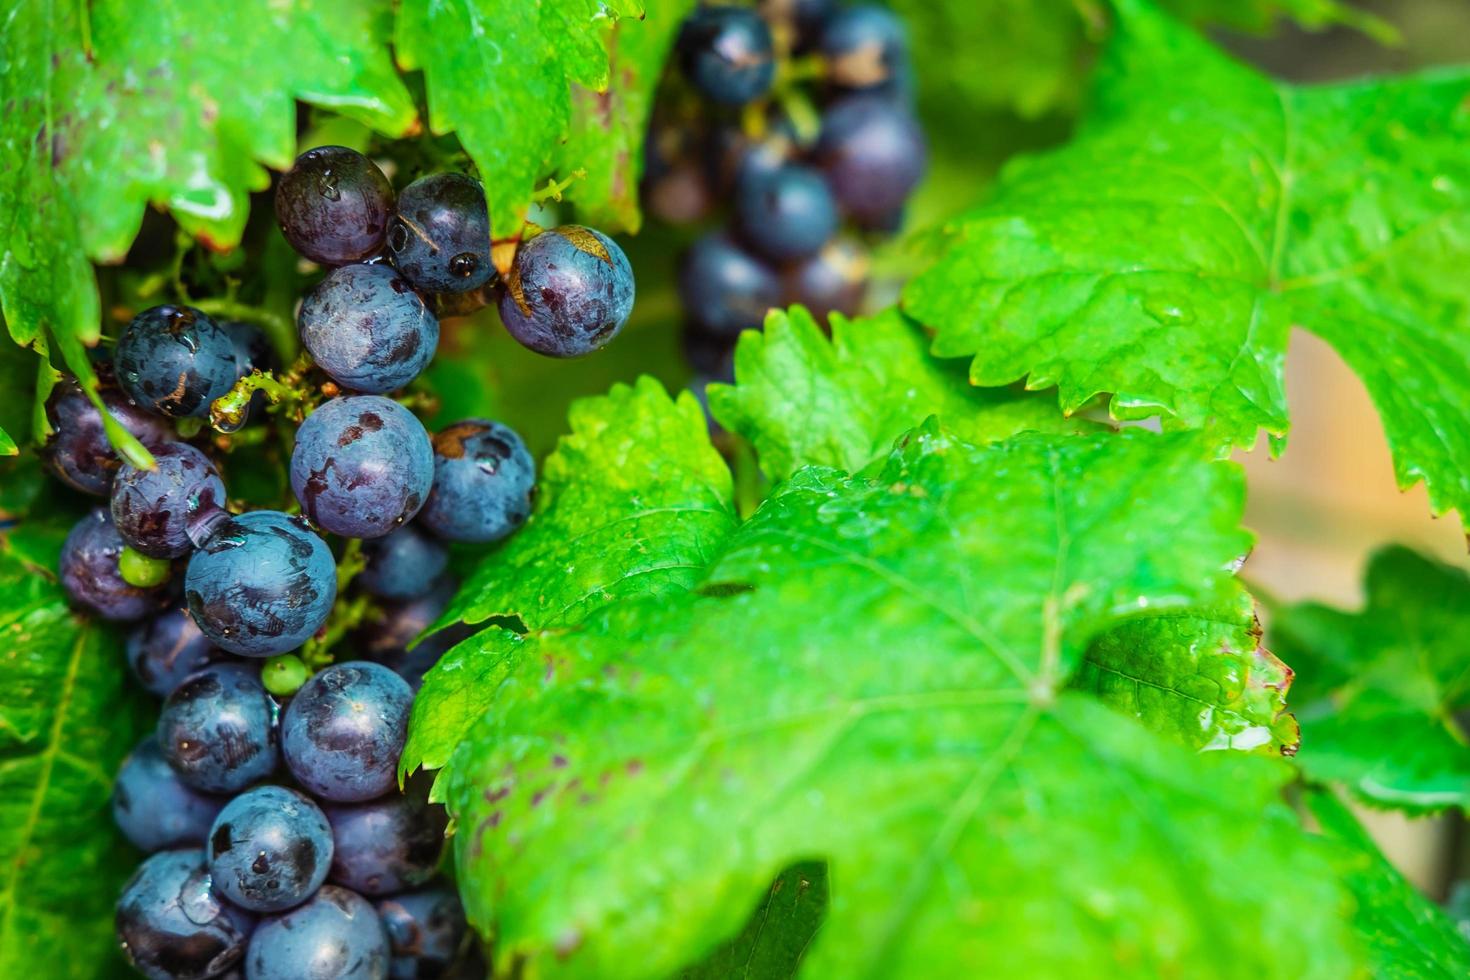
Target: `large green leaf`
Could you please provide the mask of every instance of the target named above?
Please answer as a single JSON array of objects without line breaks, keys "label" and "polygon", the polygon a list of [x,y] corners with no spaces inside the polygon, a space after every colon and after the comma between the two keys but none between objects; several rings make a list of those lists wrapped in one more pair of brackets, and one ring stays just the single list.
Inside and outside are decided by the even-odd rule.
[{"label": "large green leaf", "polygon": [[1266,759],[1177,749],[1083,694],[1059,691],[1095,635],[1139,610],[1218,601],[1230,593],[1229,564],[1248,540],[1237,528],[1242,486],[1233,467],[1201,462],[1194,441],[1141,433],[1100,437],[1025,436],[977,449],[927,426],[913,433],[887,460],[857,478],[816,467],[797,472],[733,537],[699,591],[616,601],[569,630],[463,646],[430,674],[418,702],[432,715],[442,683],[475,668],[490,678],[490,699],[456,752],[446,794],[458,820],[458,877],[473,921],[496,936],[496,957],[539,976],[655,976],[676,970],[734,934],[773,874],[800,859],[826,859],[837,887],[805,966],[810,976],[1059,975],[1138,973],[1341,976],[1352,972],[1345,904],[1326,861],[1276,798],[1291,771]]},{"label": "large green leaf", "polygon": [[1298,323],[1328,340],[1362,378],[1381,414],[1402,486],[1424,478],[1435,512],[1470,504],[1470,375],[1470,294],[1461,271],[1470,248],[1469,71],[1309,88],[1274,83],[1232,60],[1142,0],[1116,0],[1122,23],[1103,60],[1089,113],[1074,141],[1063,149],[1010,166],[987,203],[948,226],[934,266],[906,287],[905,309],[938,332],[934,348],[942,356],[972,355],[971,376],[979,384],[1058,385],[1064,409],[1108,391],[1117,417],[1163,416],[1168,424],[1207,428],[1225,445],[1250,445],[1261,428],[1279,437],[1288,429],[1282,374],[1289,329]]},{"label": "large green leaf", "polygon": [[1312,778],[1344,783],[1367,802],[1416,810],[1470,805],[1470,744],[1455,715],[1470,706],[1470,577],[1464,570],[1443,565],[1399,547],[1376,554],[1366,574],[1366,607],[1353,613],[1308,603],[1281,610],[1272,622],[1272,641],[1298,673],[1294,701],[1302,727],[1302,750],[1297,760]]},{"label": "large green leaf", "polygon": [[118,635],[72,614],[53,575],[60,537],[39,528],[0,536],[0,682],[7,693],[0,700],[0,974],[7,977],[92,978],[103,974],[116,956],[111,914],[117,891],[138,857],[118,839],[107,807],[115,768],[141,734],[141,712],[129,680]]}]

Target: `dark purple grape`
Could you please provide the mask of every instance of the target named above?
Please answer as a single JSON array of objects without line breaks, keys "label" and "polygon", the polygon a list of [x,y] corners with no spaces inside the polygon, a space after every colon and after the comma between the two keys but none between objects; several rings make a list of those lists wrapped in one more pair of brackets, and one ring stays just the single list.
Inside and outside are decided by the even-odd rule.
[{"label": "dark purple grape", "polygon": [[216,889],[236,905],[258,912],[278,912],[306,901],[325,881],[334,856],[332,830],[320,807],[298,791],[276,786],[259,786],[241,793],[220,811],[209,831],[206,856]]},{"label": "dark purple grape", "polygon": [[258,670],[239,664],[212,664],[189,677],[170,694],[163,706],[157,726],[158,743],[165,758],[186,784],[208,792],[233,793],[267,777],[275,770],[279,756],[277,720],[278,706],[261,685]]},{"label": "dark purple grape", "polygon": [[325,621],[336,598],[336,564],[328,547],[301,519],[274,511],[255,511],[225,519],[191,557],[185,577],[185,593],[191,615],[203,633],[222,649],[245,656],[267,657],[293,650],[306,641]]},{"label": "dark purple grape", "polygon": [[128,584],[120,575],[118,561],[126,545],[105,509],[98,507],[78,521],[69,534],[62,548],[59,564],[61,581],[72,601],[104,619],[115,621],[126,621],[140,618],[158,609],[162,601],[160,589],[145,589]]},{"label": "dark purple grape", "polygon": [[462,905],[452,888],[440,885],[379,900],[376,904],[390,942],[392,961],[390,972],[391,980],[426,980],[441,976],[454,960],[466,931],[466,922]]},{"label": "dark purple grape", "polygon": [[381,896],[420,886],[432,879],[438,864],[448,820],[443,807],[426,801],[421,794],[405,795],[391,794],[380,799],[352,805],[333,805],[326,807],[326,815],[331,824],[334,846],[330,880],[367,896]]},{"label": "dark purple grape", "polygon": [[218,975],[242,958],[255,921],[253,915],[222,900],[211,884],[202,849],[164,851],[146,858],[124,887],[116,907],[115,927],[122,949],[133,966],[151,980],[201,980]]},{"label": "dark purple grape", "polygon": [[205,314],[193,307],[164,305],[145,310],[133,319],[116,343],[113,362],[118,383],[133,401],[150,412],[174,418],[207,415],[212,401],[226,393],[237,379],[235,352],[230,336]]},{"label": "dark purple grape", "polygon": [[287,912],[263,918],[250,939],[246,960],[246,977],[250,980],[382,980],[389,975],[389,946],[384,926],[372,905],[356,893],[334,885],[324,885],[310,901]]},{"label": "dark purple grape", "polygon": [[453,541],[483,543],[498,540],[518,529],[529,516],[535,481],[535,463],[521,438],[506,425],[482,419],[471,419],[450,425],[434,436],[433,444],[435,469],[432,490],[422,512],[419,522],[441,538]]},{"label": "dark purple grape", "polygon": [[635,292],[632,269],[622,249],[607,236],[583,226],[567,225],[547,230],[519,247],[498,306],[503,325],[519,343],[539,353],[559,358],[578,357],[603,348],[620,332],[632,310]]},{"label": "dark purple grape", "polygon": [[805,306],[822,325],[826,325],[829,313],[835,311],[847,316],[855,315],[861,307],[868,284],[869,260],[865,251],[854,243],[836,238],[815,255],[789,268],[783,277],[783,302],[788,305],[799,304]]},{"label": "dark purple grape", "polygon": [[804,166],[789,165],[769,173],[748,173],[737,187],[735,204],[736,218],[743,239],[759,254],[775,263],[786,263],[814,255],[838,228],[838,215],[835,201],[821,173]]},{"label": "dark purple grape", "polygon": [[838,87],[854,90],[882,89],[901,80],[907,71],[907,36],[902,20],[887,8],[873,4],[856,4],[837,11],[827,20],[820,33],[818,46],[825,61],[828,80]]},{"label": "dark purple grape", "polygon": [[284,236],[299,254],[324,265],[339,265],[363,260],[383,250],[388,222],[394,208],[392,188],[380,169],[360,152],[341,146],[323,146],[304,151],[281,179],[275,194],[275,212]]},{"label": "dark purple grape", "polygon": [[815,154],[842,209],[859,222],[876,225],[890,220],[902,207],[924,173],[926,162],[925,142],[918,123],[908,110],[877,95],[854,95],[838,101],[825,112]]},{"label": "dark purple grape", "polygon": [[357,584],[370,594],[389,600],[409,600],[423,595],[430,590],[447,565],[448,551],[442,543],[410,524],[402,527],[388,535],[363,543],[363,556],[367,563],[356,579]]},{"label": "dark purple grape", "polygon": [[441,173],[422,177],[405,188],[399,196],[397,214],[391,223],[387,241],[395,266],[415,287],[433,292],[464,292],[482,287],[494,272],[490,254],[490,227],[485,197],[480,181],[459,173]]},{"label": "dark purple grape", "polygon": [[185,609],[175,608],[161,612],[133,629],[127,640],[126,647],[129,664],[141,685],[157,697],[166,697],[190,674],[213,662],[226,658],[225,654],[214,648]]},{"label": "dark purple grape", "polygon": [[[115,474],[123,462],[109,443],[103,427],[101,415],[74,380],[65,378],[57,382],[48,397],[45,408],[48,422],[52,430],[40,452],[49,469],[62,481],[77,490],[100,497],[108,494]],[[164,420],[131,404],[119,390],[103,386],[100,395],[109,414],[147,447],[154,447],[173,437],[173,431]]]},{"label": "dark purple grape", "polygon": [[424,595],[410,600],[382,605],[354,638],[363,656],[394,670],[417,692],[424,676],[447,650],[476,632],[481,627],[459,623],[445,628],[425,638],[409,650],[409,646],[444,612],[455,595],[457,587],[453,579],[446,575],[435,581]]},{"label": "dark purple grape", "polygon": [[683,307],[690,319],[708,332],[733,338],[743,330],[761,327],[766,313],[780,303],[780,286],[777,274],[762,262],[741,248],[722,232],[711,232],[696,242],[685,255],[679,271],[679,292]]},{"label": "dark purple grape", "polygon": [[389,266],[356,264],[335,269],[304,298],[298,317],[301,340],[318,365],[345,389],[377,395],[402,388],[415,379],[431,362],[439,341],[439,322],[410,284]]},{"label": "dark purple grape", "polygon": [[289,769],[299,782],[316,797],[339,802],[361,802],[384,794],[396,785],[397,762],[402,751],[413,694],[407,683],[390,669],[371,662],[356,661],[332,665],[313,676],[292,699],[282,721],[282,750]]},{"label": "dark purple grape", "polygon": [[306,516],[325,530],[348,537],[373,538],[389,534],[413,518],[429,495],[434,475],[434,454],[427,431],[413,413],[396,402],[378,395],[339,397],[319,406],[298,429],[290,466],[290,482]]},{"label": "dark purple grape", "polygon": [[697,8],[683,23],[677,42],[677,48],[683,73],[700,93],[710,101],[723,105],[743,105],[765,94],[771,86],[775,73],[773,42],[769,28],[753,10],[737,7],[714,6]]},{"label": "dark purple grape", "polygon": [[202,793],[183,783],[165,759],[154,735],[148,735],[123,762],[114,786],[112,804],[114,821],[125,836],[139,849],[150,852],[170,847],[203,845],[214,819],[226,802],[224,798]]},{"label": "dark purple grape", "polygon": [[191,521],[205,510],[222,508],[226,502],[225,487],[212,461],[192,445],[170,441],[152,450],[158,468],[146,471],[125,464],[115,478],[111,496],[111,515],[121,537],[133,549],[149,557],[174,558],[188,553],[193,547],[188,534]]}]

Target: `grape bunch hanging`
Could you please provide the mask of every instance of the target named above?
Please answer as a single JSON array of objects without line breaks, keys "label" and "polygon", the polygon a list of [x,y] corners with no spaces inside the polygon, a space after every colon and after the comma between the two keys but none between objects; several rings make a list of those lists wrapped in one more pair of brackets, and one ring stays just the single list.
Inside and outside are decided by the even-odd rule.
[{"label": "grape bunch hanging", "polygon": [[900,227],[905,204],[925,171],[927,146],[911,105],[911,70],[903,24],[891,10],[871,4],[839,5],[836,0],[765,0],[757,7],[705,5],[686,20],[677,41],[678,74],[666,85],[651,123],[645,152],[644,207],[668,224],[691,227],[717,215],[719,224],[696,239],[682,256],[677,283],[685,316],[684,351],[701,380],[731,381],[733,348],[740,331],[760,328],[767,309],[800,303],[824,320],[831,310],[850,315],[861,307],[868,284],[870,243]]},{"label": "grape bunch hanging", "polygon": [[[61,551],[60,578],[73,603],[106,620],[135,623],[126,651],[137,682],[163,701],[156,730],[126,759],[115,788],[113,816],[127,838],[148,854],[117,902],[117,935],[133,966],[150,978],[208,978],[239,967],[250,980],[312,976],[437,977],[451,962],[474,956],[454,889],[437,878],[447,816],[415,781],[402,793],[396,776],[412,703],[423,674],[463,632],[445,631],[408,650],[410,643],[445,610],[455,591],[449,547],[501,541],[528,520],[536,476],[533,458],[517,433],[492,419],[465,418],[430,435],[402,391],[430,365],[440,338],[436,311],[474,294],[497,301],[505,327],[525,346],[554,358],[589,354],[614,338],[632,310],[632,269],[618,245],[596,230],[572,225],[541,232],[521,246],[503,282],[494,272],[485,196],[478,180],[455,172],[423,176],[397,194],[372,160],[343,146],[306,151],[276,188],[275,209],[283,235],[303,257],[329,270],[299,305],[298,328],[307,358],[276,372],[261,332],[247,323],[221,322],[190,306],[157,306],[134,316],[99,369],[105,411],[151,451],[151,469],[123,461],[108,442],[104,417],[71,379],[58,384],[46,403],[52,434],[42,453],[54,474],[74,489],[107,499],[75,525]],[[268,414],[296,423],[288,470],[296,505],[286,510],[231,510],[227,461],[196,445],[202,419],[228,433]],[[333,648],[352,648],[359,658],[334,663]]]}]

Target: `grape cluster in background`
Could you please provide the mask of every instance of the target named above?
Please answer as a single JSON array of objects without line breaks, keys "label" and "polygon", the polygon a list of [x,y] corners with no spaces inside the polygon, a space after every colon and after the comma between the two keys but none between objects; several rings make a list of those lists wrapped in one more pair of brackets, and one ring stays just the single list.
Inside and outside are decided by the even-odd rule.
[{"label": "grape cluster in background", "polygon": [[[274,206],[282,233],[300,255],[328,271],[301,301],[297,325],[306,354],[290,367],[278,368],[260,330],[182,305],[158,305],[135,315],[98,366],[105,410],[151,452],[152,468],[125,462],[108,443],[102,417],[72,379],[60,381],[46,403],[52,434],[42,453],[51,471],[73,489],[107,500],[75,524],[61,551],[60,578],[73,603],[103,619],[134,624],[126,652],[137,682],[162,701],[156,732],[136,747],[118,775],[113,810],[119,829],[147,856],[117,901],[117,935],[130,962],[148,978],[205,978],[240,969],[249,980],[302,977],[427,978],[476,956],[454,888],[437,877],[448,817],[416,780],[401,792],[396,773],[416,689],[438,656],[467,633],[445,630],[408,649],[452,599],[451,546],[495,543],[516,531],[529,517],[536,475],[533,457],[515,431],[488,418],[454,421],[431,436],[415,413],[411,384],[431,363],[440,337],[436,310],[497,302],[506,328],[527,347],[555,358],[587,355],[615,337],[633,307],[633,273],[619,246],[596,230],[573,225],[540,231],[521,247],[503,281],[495,272],[484,193],[477,179],[441,172],[414,180],[396,196],[381,169],[357,151],[328,145],[305,152],[277,186]],[[280,510],[243,508],[229,496],[231,459],[202,436],[240,431],[251,422],[286,423],[292,505]]]},{"label": "grape cluster in background", "polygon": [[926,143],[912,107],[911,69],[903,23],[890,9],[871,4],[842,5],[836,0],[764,0],[756,7],[703,4],[685,21],[675,46],[678,69],[663,88],[647,136],[642,200],[651,216],[675,226],[699,226],[714,219],[679,260],[678,289],[685,317],[684,350],[696,374],[695,391],[710,380],[731,381],[733,347],[741,331],[760,328],[768,309],[802,303],[824,323],[828,312],[857,313],[868,287],[871,243],[901,227],[904,207],[926,166]]}]

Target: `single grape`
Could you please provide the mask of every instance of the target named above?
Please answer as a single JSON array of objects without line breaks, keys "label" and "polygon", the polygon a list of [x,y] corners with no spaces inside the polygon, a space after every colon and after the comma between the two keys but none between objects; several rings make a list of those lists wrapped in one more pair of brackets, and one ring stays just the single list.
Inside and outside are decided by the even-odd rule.
[{"label": "single grape", "polygon": [[805,306],[822,325],[826,325],[829,313],[835,311],[847,316],[855,315],[861,307],[868,283],[869,261],[867,254],[860,246],[843,239],[836,239],[824,246],[818,253],[786,270],[783,280],[783,302],[788,305],[797,304]]},{"label": "single grape", "polygon": [[815,154],[841,208],[858,222],[877,226],[889,221],[900,210],[924,173],[926,162],[925,140],[917,122],[908,110],[876,95],[854,95],[838,101],[825,112]]},{"label": "single grape", "polygon": [[[115,474],[123,462],[107,440],[100,412],[87,398],[78,384],[72,378],[64,378],[55,385],[46,401],[45,412],[51,431],[39,453],[49,468],[62,482],[81,492],[99,496],[108,495]],[[104,385],[99,392],[109,415],[147,447],[152,448],[173,437],[173,432],[165,421],[128,402],[122,392]]]},{"label": "single grape", "polygon": [[413,694],[407,683],[389,668],[363,660],[335,664],[317,673],[298,692],[287,707],[282,723],[282,747],[286,763],[297,780],[316,797],[339,802],[360,802],[382,795],[394,787],[398,760],[404,744]]},{"label": "single grape", "polygon": [[163,305],[146,310],[135,317],[118,340],[114,352],[114,365],[119,384],[132,400],[148,411],[173,418],[207,415],[212,401],[229,391],[237,376],[234,346],[228,334],[206,315],[193,307]]},{"label": "single grape", "polygon": [[253,915],[222,900],[212,885],[202,849],[162,851],[145,859],[126,884],[116,906],[115,927],[122,949],[133,966],[150,980],[200,980],[220,974],[243,957],[255,920]]},{"label": "single grape", "polygon": [[754,11],[742,7],[712,6],[698,9],[683,22],[677,42],[681,68],[691,83],[705,98],[722,105],[736,106],[745,104],[765,94],[774,80],[775,66],[772,37],[769,28]]},{"label": "single grape", "polygon": [[484,286],[494,272],[490,254],[490,227],[484,191],[479,181],[459,173],[440,173],[419,178],[402,191],[387,240],[396,268],[416,287],[433,292],[464,292]]},{"label": "single grape", "polygon": [[902,20],[886,7],[863,3],[842,8],[827,20],[821,31],[818,46],[826,64],[828,80],[840,87],[852,90],[878,89],[902,80],[907,71],[907,36]]},{"label": "single grape", "polygon": [[419,522],[442,538],[453,541],[482,543],[498,540],[518,529],[529,516],[535,481],[535,464],[523,441],[512,429],[499,423],[481,419],[470,419],[450,425],[435,435],[433,442],[435,471],[432,489]]},{"label": "single grape", "polygon": [[202,793],[185,784],[166,761],[154,735],[148,735],[124,761],[117,776],[113,791],[112,810],[114,821],[125,837],[140,849],[149,852],[177,846],[202,846],[217,815],[226,802],[224,798]]},{"label": "single grape", "polygon": [[367,896],[382,896],[426,884],[433,876],[438,864],[447,825],[447,816],[442,806],[431,804],[420,796],[394,793],[377,800],[351,805],[333,805],[325,808],[335,844],[330,875],[330,880]]},{"label": "single grape", "polygon": [[157,726],[157,740],[165,759],[187,785],[209,792],[234,793],[272,774],[279,759],[278,707],[261,685],[257,671],[243,664],[211,664],[187,678],[165,700]]},{"label": "single grape", "polygon": [[448,551],[442,543],[422,531],[416,525],[408,524],[385,536],[363,543],[363,556],[367,564],[355,579],[359,586],[376,597],[392,600],[414,599],[428,592],[447,565]]},{"label": "single grape", "polygon": [[439,885],[379,900],[376,905],[389,939],[392,959],[390,974],[391,980],[425,980],[441,976],[454,960],[466,930],[466,921],[462,905],[453,889]]},{"label": "single grape", "polygon": [[391,185],[378,167],[361,153],[343,146],[321,146],[303,152],[282,177],[275,193],[275,213],[283,234],[296,251],[312,261],[327,265],[339,265],[366,259],[383,249],[387,227],[394,205]]},{"label": "single grape", "polygon": [[262,684],[268,692],[277,697],[288,697],[295,694],[310,676],[310,672],[301,658],[293,654],[282,654],[270,658],[262,665],[261,672]]},{"label": "single grape", "polygon": [[301,340],[318,365],[344,388],[359,392],[378,394],[400,389],[415,379],[431,362],[439,342],[439,326],[437,318],[405,279],[388,266],[355,264],[335,269],[304,297],[298,318]]},{"label": "single grape", "polygon": [[126,642],[127,657],[134,674],[145,689],[158,697],[166,697],[190,674],[210,663],[223,659],[227,656],[214,647],[198,628],[186,609],[174,608],[163,611],[133,629]]},{"label": "single grape", "polygon": [[278,912],[304,902],[325,882],[334,852],[332,829],[321,809],[302,793],[282,787],[269,785],[252,788],[235,797],[220,811],[208,833],[206,856],[215,886],[229,901],[256,912]]},{"label": "single grape", "polygon": [[389,534],[415,516],[429,495],[434,475],[434,452],[427,432],[412,412],[388,398],[375,395],[339,397],[319,406],[298,429],[290,466],[290,482],[306,516],[328,531],[348,537],[373,538]]},{"label": "single grape", "polygon": [[236,378],[243,377],[255,370],[267,370],[271,367],[273,359],[273,351],[267,338],[261,329],[252,324],[241,321],[221,321],[219,325],[230,338],[236,366]]},{"label": "single grape", "polygon": [[193,547],[187,532],[190,520],[204,509],[222,507],[226,501],[225,487],[212,461],[196,448],[185,443],[168,442],[152,450],[158,468],[148,471],[125,464],[115,478],[111,496],[111,515],[119,533],[127,544],[142,554],[157,558],[176,558],[188,553]]},{"label": "single grape", "polygon": [[362,655],[395,671],[417,692],[425,675],[451,647],[478,631],[480,625],[456,624],[440,630],[408,648],[441,615],[455,595],[457,587],[452,577],[444,575],[434,582],[425,594],[407,601],[382,604],[356,634],[354,639]]},{"label": "single grape", "polygon": [[250,980],[380,980],[388,976],[389,948],[385,929],[373,906],[355,892],[333,885],[325,885],[306,903],[284,913],[263,918],[250,939],[246,962],[246,977]]},{"label": "single grape", "polygon": [[152,588],[163,585],[171,578],[172,564],[169,559],[148,557],[129,546],[123,549],[118,561],[118,571],[121,578],[130,585],[142,588]]},{"label": "single grape", "polygon": [[105,509],[98,507],[79,520],[68,535],[61,551],[59,565],[61,581],[67,593],[74,602],[106,620],[123,621],[138,619],[156,610],[162,601],[159,589],[144,589],[127,583],[120,574],[118,562],[126,545]]},{"label": "single grape", "polygon": [[733,338],[742,330],[761,327],[766,313],[781,302],[779,278],[768,266],[741,248],[724,233],[716,231],[707,234],[696,242],[684,256],[679,272],[678,286],[682,304],[692,321],[708,332]]},{"label": "single grape", "polygon": [[785,263],[808,257],[816,253],[838,228],[837,205],[821,174],[805,166],[789,165],[770,173],[747,175],[739,184],[735,200],[736,218],[742,236],[757,253],[774,262]]},{"label": "single grape", "polygon": [[622,249],[604,234],[582,226],[566,225],[543,232],[519,247],[498,305],[503,325],[519,343],[541,354],[554,357],[578,357],[605,347],[621,330],[631,312],[635,291],[632,269]]},{"label": "single grape", "polygon": [[324,623],[336,597],[335,561],[325,543],[301,520],[276,511],[255,511],[225,519],[190,559],[185,578],[185,593],[190,612],[203,633],[219,647],[245,656],[266,657],[296,649]]}]

